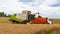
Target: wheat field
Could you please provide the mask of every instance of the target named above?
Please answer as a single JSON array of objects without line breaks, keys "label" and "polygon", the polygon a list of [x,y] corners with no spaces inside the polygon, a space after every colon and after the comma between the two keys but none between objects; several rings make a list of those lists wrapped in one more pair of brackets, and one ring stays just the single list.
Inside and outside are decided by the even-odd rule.
[{"label": "wheat field", "polygon": [[[47,32],[47,34],[48,34],[48,31],[50,31],[51,32],[51,34],[54,34],[54,33],[57,34],[57,33],[60,33],[60,25],[56,25],[55,23],[54,25],[48,25],[48,24],[7,24],[7,23],[6,24],[3,24],[4,23],[0,24],[0,34],[40,34],[41,33],[41,34],[45,34]],[[58,29],[56,30],[56,29]],[[57,30],[59,30],[57,31]]]},{"label": "wheat field", "polygon": [[0,34],[60,34],[60,24],[11,24],[8,20],[10,19],[7,17],[0,17],[1,18],[0,21]]},{"label": "wheat field", "polygon": [[9,17],[0,17],[0,23],[9,23]]}]

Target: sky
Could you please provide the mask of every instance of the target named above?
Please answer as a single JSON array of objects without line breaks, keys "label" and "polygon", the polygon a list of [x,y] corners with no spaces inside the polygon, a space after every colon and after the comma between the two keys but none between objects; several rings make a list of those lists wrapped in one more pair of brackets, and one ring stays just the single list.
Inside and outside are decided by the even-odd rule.
[{"label": "sky", "polygon": [[60,0],[0,0],[0,12],[4,12],[6,14],[12,14],[17,13],[17,14],[22,12],[22,10],[28,10],[32,12],[32,13],[36,13],[39,12],[42,17],[55,18],[60,18]]}]

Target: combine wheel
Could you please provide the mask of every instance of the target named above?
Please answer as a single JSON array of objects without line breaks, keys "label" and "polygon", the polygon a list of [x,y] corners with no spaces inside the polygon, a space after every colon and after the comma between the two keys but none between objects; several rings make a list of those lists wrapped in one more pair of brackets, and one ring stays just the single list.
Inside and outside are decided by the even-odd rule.
[{"label": "combine wheel", "polygon": [[21,23],[23,24],[27,24],[28,20],[25,20]]}]

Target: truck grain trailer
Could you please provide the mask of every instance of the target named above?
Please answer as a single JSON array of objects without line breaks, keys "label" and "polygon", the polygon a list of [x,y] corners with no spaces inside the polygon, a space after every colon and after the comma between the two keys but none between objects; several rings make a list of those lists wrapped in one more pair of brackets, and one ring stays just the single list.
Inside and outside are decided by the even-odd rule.
[{"label": "truck grain trailer", "polygon": [[48,24],[48,18],[42,18],[39,14],[38,17],[35,17],[35,14],[31,14],[31,11],[23,11],[22,14],[17,15],[13,15],[10,17],[10,21],[13,23],[22,24],[28,24],[26,23],[33,24]]},{"label": "truck grain trailer", "polygon": [[36,18],[32,20],[29,22],[32,24],[48,24],[47,19],[48,18]]}]

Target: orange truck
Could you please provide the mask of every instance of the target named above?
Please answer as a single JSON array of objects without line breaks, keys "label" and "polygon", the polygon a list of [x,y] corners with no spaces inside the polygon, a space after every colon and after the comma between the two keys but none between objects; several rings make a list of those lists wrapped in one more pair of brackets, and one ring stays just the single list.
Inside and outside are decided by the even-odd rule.
[{"label": "orange truck", "polygon": [[48,24],[47,18],[36,18],[32,20],[29,22],[32,24]]}]

